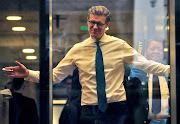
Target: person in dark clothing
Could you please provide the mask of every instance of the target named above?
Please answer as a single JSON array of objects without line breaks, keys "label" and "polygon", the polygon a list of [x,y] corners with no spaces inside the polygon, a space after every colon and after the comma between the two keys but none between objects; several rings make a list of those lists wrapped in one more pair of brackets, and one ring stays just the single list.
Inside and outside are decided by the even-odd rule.
[{"label": "person in dark clothing", "polygon": [[12,82],[12,93],[13,99],[12,97],[9,101],[9,124],[38,124],[38,116],[36,104],[34,99],[30,98],[27,97],[22,95],[22,92],[24,88],[24,79],[22,78],[14,78]]},{"label": "person in dark clothing", "polygon": [[81,86],[79,80],[79,73],[77,68],[76,68],[73,73],[71,86],[71,91],[70,96],[69,96],[66,104],[63,109],[59,119],[59,124],[79,124],[80,115],[81,109]]}]

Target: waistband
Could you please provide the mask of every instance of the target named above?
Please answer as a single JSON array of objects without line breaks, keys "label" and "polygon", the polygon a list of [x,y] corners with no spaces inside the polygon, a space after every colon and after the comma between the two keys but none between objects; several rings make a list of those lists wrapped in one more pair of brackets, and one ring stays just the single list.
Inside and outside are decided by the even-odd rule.
[{"label": "waistband", "polygon": [[[122,101],[118,102],[108,103],[108,108],[116,108],[118,106],[126,105],[126,101]],[[85,105],[81,106],[82,110],[83,108],[94,109],[98,109],[98,105]]]}]

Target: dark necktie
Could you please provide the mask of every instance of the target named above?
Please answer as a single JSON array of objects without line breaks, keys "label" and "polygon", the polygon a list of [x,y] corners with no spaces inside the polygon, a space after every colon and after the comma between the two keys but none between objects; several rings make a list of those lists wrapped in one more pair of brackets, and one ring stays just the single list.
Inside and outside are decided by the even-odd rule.
[{"label": "dark necktie", "polygon": [[159,80],[158,76],[154,75],[153,76],[153,89],[152,104],[152,111],[154,114],[158,114],[161,110],[161,96],[160,89]]},{"label": "dark necktie", "polygon": [[96,71],[96,76],[97,88],[98,104],[98,108],[103,112],[105,112],[108,106],[107,101],[105,89],[105,79],[104,66],[102,53],[101,49],[99,45],[99,41],[97,41],[95,42],[97,46],[96,57],[95,65]]}]

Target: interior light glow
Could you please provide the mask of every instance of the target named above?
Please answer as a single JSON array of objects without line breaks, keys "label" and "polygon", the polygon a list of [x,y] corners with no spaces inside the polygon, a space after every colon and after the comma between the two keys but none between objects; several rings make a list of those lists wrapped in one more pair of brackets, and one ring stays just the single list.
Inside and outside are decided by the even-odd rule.
[{"label": "interior light glow", "polygon": [[20,16],[7,16],[6,19],[9,20],[21,20],[23,18]]},{"label": "interior light glow", "polygon": [[67,100],[63,99],[65,100],[53,100],[53,104],[66,104]]},{"label": "interior light glow", "polygon": [[166,26],[166,30],[169,30],[171,28],[168,26]]},{"label": "interior light glow", "polygon": [[33,60],[37,59],[37,56],[26,56],[26,59],[29,60]]},{"label": "interior light glow", "polygon": [[155,29],[158,31],[162,31],[163,30],[163,26],[162,25],[159,25],[155,26]]},{"label": "interior light glow", "polygon": [[22,52],[25,53],[34,53],[36,51],[33,49],[23,49]]},{"label": "interior light glow", "polygon": [[15,31],[25,31],[27,29],[24,27],[12,27],[12,30]]},{"label": "interior light glow", "polygon": [[164,48],[164,52],[168,52],[168,48]]}]

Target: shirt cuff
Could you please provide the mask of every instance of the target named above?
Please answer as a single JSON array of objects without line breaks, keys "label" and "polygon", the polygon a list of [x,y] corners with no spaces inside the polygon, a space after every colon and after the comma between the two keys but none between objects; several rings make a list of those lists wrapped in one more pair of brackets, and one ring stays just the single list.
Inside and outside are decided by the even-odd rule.
[{"label": "shirt cuff", "polygon": [[29,73],[27,77],[25,78],[24,79],[24,80],[32,82],[39,82],[39,71],[37,71],[29,70]]},{"label": "shirt cuff", "polygon": [[167,65],[167,69],[165,73],[166,78],[167,77],[170,77],[170,65]]}]

